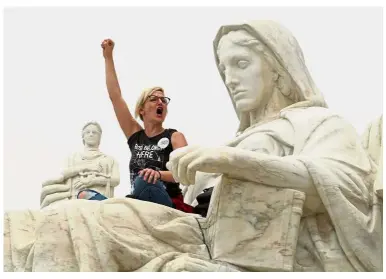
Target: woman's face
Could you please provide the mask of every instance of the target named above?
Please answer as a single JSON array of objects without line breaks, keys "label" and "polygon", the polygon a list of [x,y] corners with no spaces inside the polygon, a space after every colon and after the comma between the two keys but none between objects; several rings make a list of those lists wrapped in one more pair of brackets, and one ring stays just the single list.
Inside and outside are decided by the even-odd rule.
[{"label": "woman's face", "polygon": [[99,131],[97,126],[92,124],[89,124],[83,131],[83,139],[86,146],[93,147],[98,147],[100,142],[101,136],[100,131]]},{"label": "woman's face", "polygon": [[150,122],[162,123],[165,119],[167,114],[167,104],[168,100],[166,99],[165,98],[164,93],[161,91],[155,91],[147,98],[140,112],[143,118],[143,121]]},{"label": "woman's face", "polygon": [[[262,108],[267,104],[272,93],[274,84],[273,73],[270,66],[264,59],[262,54],[260,54],[248,47],[238,45],[232,42],[228,35],[224,35],[220,41],[217,51],[218,57],[220,62],[219,66],[225,77],[225,83],[228,88],[235,103],[237,111],[246,112]],[[246,32],[244,31],[235,31],[238,32]]]}]

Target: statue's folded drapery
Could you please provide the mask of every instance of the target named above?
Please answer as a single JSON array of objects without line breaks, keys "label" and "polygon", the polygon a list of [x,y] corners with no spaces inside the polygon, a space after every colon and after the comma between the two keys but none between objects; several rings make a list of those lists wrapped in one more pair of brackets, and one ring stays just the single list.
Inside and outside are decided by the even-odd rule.
[{"label": "statue's folded drapery", "polygon": [[[209,259],[209,255],[202,238],[202,233],[194,215],[190,215],[161,205],[130,199],[116,199],[112,198],[101,202],[81,200],[74,200],[62,203],[61,206],[43,211],[29,211],[9,212],[5,214],[4,233],[4,271],[104,271],[159,270],[180,269],[178,259],[190,258],[189,262],[197,268],[208,269],[212,265],[199,259]],[[218,268],[213,264],[213,268]]]}]

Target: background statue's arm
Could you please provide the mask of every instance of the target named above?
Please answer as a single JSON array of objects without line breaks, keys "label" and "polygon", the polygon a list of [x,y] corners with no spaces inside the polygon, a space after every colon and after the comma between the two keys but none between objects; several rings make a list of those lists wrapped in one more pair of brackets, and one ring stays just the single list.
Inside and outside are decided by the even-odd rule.
[{"label": "background statue's arm", "polygon": [[118,162],[116,160],[112,159],[111,173],[110,184],[111,187],[115,187],[119,185],[120,181],[120,177],[119,166]]},{"label": "background statue's arm", "polygon": [[84,163],[85,164],[79,164],[72,166],[69,162],[71,158],[69,158],[66,166],[62,171],[58,177],[44,181],[42,185],[44,186],[56,184],[60,184],[64,183],[67,179],[74,177],[78,175],[82,172],[93,171],[98,168],[98,167],[92,164],[88,164]]},{"label": "background statue's arm", "polygon": [[115,159],[110,158],[111,162],[110,167],[110,173],[106,174],[98,172],[81,172],[80,174],[87,177],[88,178],[81,179],[78,183],[80,184],[75,186],[78,190],[84,189],[93,186],[107,186],[107,183],[110,182],[110,187],[114,187],[118,186],[120,182],[119,167],[118,163],[114,160]]},{"label": "background statue's arm", "polygon": [[63,178],[63,180],[68,180],[66,179],[71,178],[79,174],[80,172],[87,171],[88,169],[86,165],[82,164],[83,165],[77,165],[65,168],[62,172],[61,175]]},{"label": "background statue's arm", "polygon": [[79,166],[68,167],[64,169],[58,177],[46,180],[41,184],[44,186],[63,183],[69,178],[73,177],[77,175],[82,171],[83,171],[87,168],[86,167],[82,165],[77,165]]}]

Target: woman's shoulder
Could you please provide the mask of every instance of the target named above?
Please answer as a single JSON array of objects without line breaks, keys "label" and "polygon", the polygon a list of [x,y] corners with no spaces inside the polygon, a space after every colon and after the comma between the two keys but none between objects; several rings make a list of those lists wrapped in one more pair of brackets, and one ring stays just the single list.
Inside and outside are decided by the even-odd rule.
[{"label": "woman's shoulder", "polygon": [[140,130],[134,133],[130,136],[127,139],[127,143],[130,145],[136,141],[137,141],[141,134],[142,135],[144,133],[144,129],[140,129]]},{"label": "woman's shoulder", "polygon": [[165,132],[170,134],[171,135],[174,133],[178,132],[178,130],[173,128],[168,128],[164,130],[166,131]]}]

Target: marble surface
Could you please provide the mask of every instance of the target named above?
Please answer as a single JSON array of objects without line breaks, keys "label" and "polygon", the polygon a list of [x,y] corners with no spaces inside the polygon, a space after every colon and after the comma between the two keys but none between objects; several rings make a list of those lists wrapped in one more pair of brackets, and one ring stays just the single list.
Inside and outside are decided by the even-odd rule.
[{"label": "marble surface", "polygon": [[44,211],[5,212],[4,268],[8,271],[383,271],[381,201],[373,189],[377,168],[352,125],[340,116],[329,111],[323,97],[315,85],[305,64],[302,51],[295,38],[287,29],[273,21],[254,21],[238,25],[221,26],[214,40],[215,61],[240,121],[238,135],[222,146],[214,147],[190,146],[179,149],[171,154],[168,166],[177,181],[194,188],[214,187],[207,218],[181,212],[164,206],[135,200],[114,198],[103,201],[70,200]]}]

